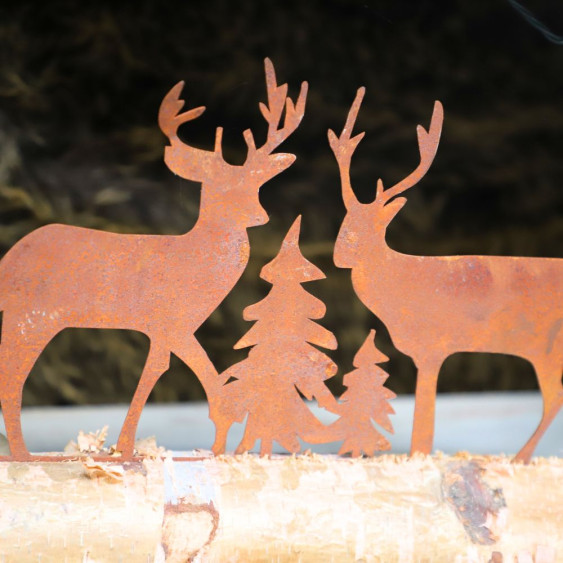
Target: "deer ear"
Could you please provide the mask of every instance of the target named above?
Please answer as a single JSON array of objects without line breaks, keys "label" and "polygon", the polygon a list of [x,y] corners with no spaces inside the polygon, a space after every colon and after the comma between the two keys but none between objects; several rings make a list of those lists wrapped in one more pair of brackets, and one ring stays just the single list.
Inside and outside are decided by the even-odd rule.
[{"label": "deer ear", "polygon": [[276,173],[280,173],[288,168],[295,162],[296,158],[295,154],[283,153],[277,153],[270,156],[272,163],[273,161],[273,166],[276,170]]},{"label": "deer ear", "polygon": [[386,218],[388,218],[388,221],[391,221],[395,216],[403,207],[406,204],[407,200],[405,197],[397,197],[385,205],[384,209]]},{"label": "deer ear", "polygon": [[267,160],[267,165],[264,166],[260,174],[261,181],[265,182],[273,178],[291,166],[296,159],[295,155],[287,153],[276,153],[272,155],[268,155]]}]

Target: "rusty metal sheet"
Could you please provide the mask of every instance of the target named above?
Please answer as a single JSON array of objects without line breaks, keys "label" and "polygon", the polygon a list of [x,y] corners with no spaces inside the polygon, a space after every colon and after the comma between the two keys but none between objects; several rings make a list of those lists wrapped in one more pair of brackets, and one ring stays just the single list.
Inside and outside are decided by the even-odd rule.
[{"label": "rusty metal sheet", "polygon": [[378,180],[374,202],[363,204],[356,199],[350,180],[350,160],[364,134],[351,135],[365,91],[359,88],[342,132],[338,137],[331,129],[328,133],[329,141],[339,166],[343,199],[347,212],[340,229],[334,251],[334,261],[338,267],[351,269],[353,286],[361,301],[386,325],[396,347],[412,358],[418,368],[411,452],[431,453],[433,442],[437,378],[442,364],[447,357],[457,352],[483,352],[509,354],[527,359],[534,366],[544,402],[543,416],[535,432],[515,458],[528,463],[538,442],[563,404],[563,261],[559,259],[486,256],[414,256],[401,253],[389,248],[385,239],[387,226],[406,203],[405,192],[423,178],[435,157],[442,129],[443,111],[441,103],[436,101],[428,132],[421,125],[417,128],[420,162],[413,172],[390,188],[384,189],[382,181]]},{"label": "rusty metal sheet", "polygon": [[[389,360],[374,345],[375,330],[371,332],[355,357],[354,365],[357,369],[345,376],[344,382],[348,389],[339,403],[323,382],[337,373],[337,365],[317,348],[336,349],[337,341],[332,333],[314,321],[322,318],[326,310],[324,303],[304,290],[301,284],[325,278],[323,272],[304,257],[299,248],[300,217],[298,217],[287,234],[276,257],[262,269],[260,277],[273,285],[265,299],[244,309],[244,320],[257,321],[236,345],[236,349],[251,347],[248,357],[227,370],[224,374],[230,381],[219,401],[210,402],[212,417],[225,432],[224,436],[217,435],[214,453],[223,453],[227,429],[235,422],[240,422],[247,416],[244,436],[235,453],[248,452],[260,440],[260,455],[271,455],[274,440],[291,453],[301,451],[300,439],[311,444],[344,441],[341,452],[357,456],[364,452],[372,455],[377,451],[390,449],[390,444],[374,427],[372,420],[389,432],[393,431],[388,415],[394,412],[387,401],[396,395],[382,386],[388,375],[375,364]],[[320,407],[342,416],[333,423],[325,426],[314,416],[300,395],[309,400],[316,399]]]},{"label": "rusty metal sheet", "polygon": [[[250,348],[248,357],[219,375],[194,334],[235,285],[247,265],[249,254],[248,228],[266,223],[269,217],[258,201],[259,187],[294,163],[295,155],[273,152],[296,130],[304,114],[307,84],[303,83],[295,104],[287,95],[287,85],[277,86],[273,65],[265,59],[268,102],[259,106],[268,127],[267,140],[258,148],[250,130],[243,132],[249,151],[244,165],[228,165],[221,153],[222,130],[218,127],[214,151],[205,151],[188,146],[176,135],[180,125],[198,117],[205,108],[194,108],[182,113],[181,82],[163,98],[158,123],[169,141],[164,160],[173,173],[202,184],[200,215],[193,229],[181,236],[126,235],[52,224],[32,232],[13,247],[0,262],[0,307],[4,314],[0,347],[0,398],[12,460],[31,460],[20,428],[22,387],[35,361],[52,338],[65,327],[118,328],[141,331],[150,338],[150,350],[116,446],[120,461],[133,459],[136,428],[147,397],[175,354],[191,367],[203,385],[216,431],[214,453],[224,453],[228,428],[246,418],[246,430],[236,453],[248,451],[260,440],[260,453],[270,455],[274,440],[292,453],[301,450],[301,440],[311,443],[342,441],[340,452],[357,456],[389,449],[390,443],[379,430],[394,431],[389,418],[393,393],[383,385],[389,375],[378,365],[388,359],[374,346],[375,331],[371,331],[354,359],[354,370],[343,377],[347,390],[338,401],[324,383],[338,368],[319,348],[336,349],[335,335],[314,321],[324,318],[325,305],[302,287],[304,283],[324,278],[324,274],[303,256],[299,248],[300,216],[291,227],[277,256],[262,269],[261,277],[273,286],[265,299],[244,309],[244,319],[256,322],[235,347]],[[386,227],[407,201],[403,194],[426,174],[436,154],[443,120],[442,105],[436,102],[429,130],[417,128],[421,162],[411,174],[387,190],[379,179],[374,202],[362,205],[356,198],[350,182],[350,160],[364,133],[351,136],[364,93],[360,88],[340,137],[329,130],[329,141],[339,166],[346,213],[334,250],[335,265],[352,270],[352,283],[361,301],[385,323],[398,349],[411,356],[418,368],[412,452],[432,452],[436,384],[441,363],[454,352],[491,352],[517,355],[530,361],[535,367],[544,400],[544,414],[538,428],[516,458],[528,462],[537,443],[563,404],[562,372],[563,362],[563,260],[482,256],[409,256],[390,249],[385,242]],[[302,399],[316,399],[320,406],[339,415],[334,424],[322,425]]]},{"label": "rusty metal sheet", "polygon": [[296,130],[304,114],[308,83],[303,83],[296,103],[286,96],[288,85],[277,85],[272,62],[266,58],[265,65],[268,102],[259,106],[268,126],[267,139],[258,147],[250,130],[243,132],[248,151],[245,163],[239,166],[229,164],[223,158],[221,148],[222,129],[218,127],[214,151],[193,148],[181,141],[176,133],[180,125],[198,117],[206,108],[200,107],[180,113],[184,103],[180,98],[183,82],[176,85],[164,98],[159,113],[159,126],[170,142],[165,151],[165,161],[172,172],[202,185],[200,213],[196,225],[182,236],[144,235],[126,235],[56,224],[37,229],[17,243],[0,262],[0,309],[4,312],[0,351],[0,398],[12,460],[31,459],[20,428],[22,388],[34,363],[50,340],[63,329],[70,327],[131,329],[145,333],[150,338],[150,351],[117,444],[123,460],[133,457],[135,432],[142,409],[158,378],[168,369],[171,351],[188,364],[200,380],[210,401],[221,394],[224,381],[193,334],[228,294],[243,273],[249,259],[249,241],[246,228],[266,223],[269,218],[259,202],[258,191],[263,184],[289,167],[296,160],[294,155],[273,152]]},{"label": "rusty metal sheet", "polygon": [[[301,220],[299,216],[286,236],[277,257],[262,268],[260,277],[273,285],[265,299],[244,309],[244,320],[257,321],[236,345],[235,349],[251,347],[248,358],[234,365],[225,372],[226,378],[235,380],[225,386],[225,393],[220,402],[210,403],[212,418],[226,422],[217,425],[227,431],[233,422],[240,422],[248,415],[243,438],[235,453],[242,453],[253,448],[256,441],[261,440],[260,451],[262,455],[271,454],[274,440],[290,452],[298,452],[301,448],[299,437],[311,443],[330,442],[330,430],[317,420],[299,394],[309,399],[316,398],[320,405],[337,412],[340,406],[323,381],[337,372],[336,364],[313,345],[334,350],[337,346],[335,335],[310,319],[322,319],[326,308],[320,300],[305,291],[301,284],[325,278],[324,274],[301,254],[298,243]],[[218,434],[214,451],[221,454],[226,437]]]}]

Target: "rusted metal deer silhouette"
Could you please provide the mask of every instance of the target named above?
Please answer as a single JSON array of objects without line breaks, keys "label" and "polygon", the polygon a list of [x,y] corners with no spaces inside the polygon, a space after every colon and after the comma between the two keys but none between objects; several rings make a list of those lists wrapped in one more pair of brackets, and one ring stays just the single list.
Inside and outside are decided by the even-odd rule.
[{"label": "rusted metal deer silhouette", "polygon": [[[159,114],[159,126],[170,142],[165,151],[165,163],[180,177],[202,183],[200,214],[195,225],[188,233],[178,236],[118,234],[62,225],[49,225],[32,232],[13,247],[0,263],[0,308],[3,312],[2,338],[0,348],[0,398],[12,457],[20,460],[29,458],[22,433],[20,419],[22,389],[29,372],[43,349],[56,334],[67,327],[116,328],[140,331],[150,337],[150,351],[117,444],[123,458],[132,457],[136,429],[142,409],[154,385],[168,367],[171,351],[192,368],[201,381],[211,405],[224,382],[193,334],[228,294],[244,271],[249,257],[248,228],[266,223],[269,218],[259,202],[259,187],[294,163],[295,155],[272,152],[298,127],[303,116],[308,84],[303,82],[296,104],[286,97],[287,85],[277,86],[273,65],[265,59],[268,105],[260,104],[261,112],[268,124],[267,141],[257,149],[250,129],[244,132],[248,153],[245,163],[239,166],[228,164],[222,157],[221,146],[222,128],[217,128],[214,151],[200,150],[184,144],[176,134],[180,125],[198,117],[206,108],[200,107],[179,114],[184,103],[179,97],[184,84],[180,82],[164,97]],[[279,124],[285,108],[284,127]]]},{"label": "rusted metal deer silhouette", "polygon": [[340,268],[351,268],[353,286],[362,302],[386,324],[397,348],[412,357],[418,369],[411,452],[431,453],[433,442],[437,377],[443,361],[455,352],[482,352],[510,354],[529,360],[535,368],[544,401],[543,416],[535,432],[515,458],[525,462],[529,461],[538,442],[563,404],[563,261],[558,259],[485,256],[416,256],[403,254],[388,247],[385,238],[387,226],[407,201],[404,197],[396,197],[415,185],[427,172],[435,156],[441,132],[443,112],[440,102],[436,102],[429,131],[420,126],[417,130],[421,162],[410,175],[386,191],[378,180],[375,200],[364,205],[356,199],[350,180],[350,163],[352,155],[364,134],[350,136],[365,92],[362,87],[357,94],[340,137],[329,130],[329,141],[339,166],[343,197],[347,213],[340,229],[334,251],[334,262]]}]

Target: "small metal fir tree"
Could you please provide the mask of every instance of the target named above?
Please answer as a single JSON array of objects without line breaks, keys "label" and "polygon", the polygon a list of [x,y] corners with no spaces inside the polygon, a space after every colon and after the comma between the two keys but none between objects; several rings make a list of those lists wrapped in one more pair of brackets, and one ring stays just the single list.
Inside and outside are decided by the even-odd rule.
[{"label": "small metal fir tree", "polygon": [[301,254],[299,247],[300,217],[298,217],[285,237],[278,255],[261,270],[261,278],[272,284],[272,289],[263,300],[246,308],[243,314],[245,320],[258,321],[235,346],[236,349],[251,347],[248,358],[229,368],[224,374],[226,379],[236,378],[225,386],[225,399],[222,403],[223,416],[231,416],[230,422],[240,421],[248,413],[244,436],[235,453],[242,453],[253,448],[256,440],[261,439],[260,455],[270,455],[274,440],[291,452],[297,452],[302,448],[298,438],[311,443],[329,442],[332,435],[328,427],[321,424],[312,413],[300,394],[309,399],[316,398],[320,406],[335,412],[341,407],[323,382],[337,372],[337,364],[311,344],[330,349],[336,349],[337,343],[332,333],[312,320],[322,318],[326,310],[324,303],[304,290],[300,284],[325,278],[324,274]]},{"label": "small metal fir tree", "polygon": [[394,410],[388,401],[396,397],[395,393],[384,387],[389,374],[376,364],[385,362],[389,359],[374,346],[375,329],[371,331],[355,356],[353,364],[356,369],[344,376],[343,382],[347,389],[341,397],[340,413],[342,417],[331,425],[334,432],[335,439],[344,439],[340,454],[351,453],[352,456],[360,456],[363,452],[368,455],[373,455],[377,451],[389,450],[391,446],[389,442],[374,426],[373,421],[386,431],[393,433],[393,428],[388,414],[394,414]]}]

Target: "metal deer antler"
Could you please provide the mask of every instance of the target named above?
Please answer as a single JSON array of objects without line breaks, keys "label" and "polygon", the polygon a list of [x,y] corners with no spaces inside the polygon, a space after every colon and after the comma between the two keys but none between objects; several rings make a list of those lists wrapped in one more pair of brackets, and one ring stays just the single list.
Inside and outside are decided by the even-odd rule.
[{"label": "metal deer antler", "polygon": [[343,198],[347,211],[335,244],[334,259],[337,266],[351,269],[353,286],[362,302],[385,323],[397,348],[412,357],[418,369],[411,452],[431,453],[433,442],[436,387],[440,366],[447,357],[456,352],[485,352],[510,354],[527,359],[534,365],[544,401],[543,417],[537,429],[515,459],[529,461],[538,442],[563,404],[562,368],[563,363],[563,261],[558,259],[484,256],[413,256],[400,253],[388,247],[385,240],[387,226],[408,200],[398,196],[413,186],[425,175],[435,156],[441,132],[443,113],[441,103],[436,101],[429,131],[419,126],[418,135],[421,160],[415,171],[391,188],[384,190],[382,182],[378,180],[375,201],[364,205],[356,199],[351,185],[349,171],[351,156],[364,134],[350,137],[364,93],[362,87],[358,92],[340,137],[329,130],[329,141],[340,169]]},{"label": "metal deer antler", "polygon": [[[0,398],[12,459],[30,459],[21,430],[20,415],[23,385],[38,356],[53,337],[66,327],[119,328],[141,331],[150,338],[150,351],[117,444],[124,460],[132,457],[136,429],[142,409],[153,387],[168,366],[171,351],[187,363],[200,379],[211,404],[224,382],[193,334],[232,289],[247,265],[249,254],[247,228],[266,223],[269,218],[259,202],[258,193],[260,186],[294,163],[295,155],[272,153],[298,126],[303,116],[308,84],[303,83],[296,104],[286,97],[287,85],[277,86],[273,65],[265,59],[268,105],[260,104],[260,109],[268,124],[266,143],[257,148],[250,130],[243,134],[249,149],[246,161],[241,167],[228,164],[221,155],[221,127],[217,131],[215,150],[207,151],[188,146],[177,137],[179,124],[195,119],[205,110],[201,107],[178,114],[184,103],[179,97],[184,83],[177,84],[164,98],[159,115],[159,124],[170,143],[165,152],[165,162],[178,176],[202,183],[200,214],[194,228],[182,236],[142,235],[125,235],[61,225],[50,225],[32,232],[10,250],[0,263],[0,307],[3,312],[2,339],[0,349]],[[279,123],[285,106],[285,119],[282,128]]]}]

